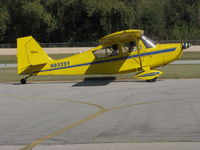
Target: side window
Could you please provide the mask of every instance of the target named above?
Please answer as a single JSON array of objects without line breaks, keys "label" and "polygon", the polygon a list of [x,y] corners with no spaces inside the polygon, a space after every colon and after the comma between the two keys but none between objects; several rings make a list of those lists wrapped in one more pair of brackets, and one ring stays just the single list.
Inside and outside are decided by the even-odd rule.
[{"label": "side window", "polygon": [[123,52],[124,53],[130,53],[134,51],[137,51],[137,47],[135,41],[130,41],[132,42],[125,43],[123,47],[122,46]]},{"label": "side window", "polygon": [[112,56],[116,56],[119,55],[119,50],[117,45],[113,45],[110,47],[105,47],[105,48],[94,51],[93,50],[93,54],[94,54],[96,58],[103,58]]}]

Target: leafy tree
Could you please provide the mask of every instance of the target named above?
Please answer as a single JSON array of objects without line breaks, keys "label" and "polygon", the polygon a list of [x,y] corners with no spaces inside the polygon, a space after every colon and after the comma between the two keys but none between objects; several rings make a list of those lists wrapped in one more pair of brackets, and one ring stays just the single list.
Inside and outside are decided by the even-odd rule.
[{"label": "leafy tree", "polygon": [[150,35],[154,37],[154,39],[159,39],[164,37],[165,35],[165,24],[164,9],[166,2],[166,0],[142,0],[138,2],[137,13],[138,17],[137,22],[138,20],[138,27],[144,30],[145,30],[145,34],[146,34]]},{"label": "leafy tree", "polygon": [[[22,33],[24,34],[22,35],[27,35],[31,34],[37,37],[43,41],[48,41],[48,38],[51,32],[54,31],[55,27],[55,22],[52,17],[50,13],[47,12],[45,8],[41,4],[39,0],[36,0],[36,1],[24,3],[26,4],[22,6],[22,15],[20,16],[22,21],[23,29]],[[41,36],[38,36],[39,35]]]},{"label": "leafy tree", "polygon": [[69,43],[86,41],[94,41],[103,36],[116,31],[127,29],[141,29],[145,30],[145,34],[149,35],[155,39],[200,39],[200,0],[0,0],[0,43],[16,43],[16,38],[24,36],[32,35],[41,42],[69,42]]},{"label": "leafy tree", "polygon": [[8,29],[8,25],[10,20],[9,14],[7,9],[4,4],[4,7],[3,4],[0,4],[0,11],[1,9],[0,18],[0,40],[1,42],[4,38],[5,34]]},{"label": "leafy tree", "polygon": [[200,39],[200,1],[192,0],[169,0],[169,2],[166,8],[166,15],[167,21],[166,26],[167,31],[169,34],[169,38],[172,39]]},{"label": "leafy tree", "polygon": [[7,31],[7,35],[6,40],[9,40],[9,42],[15,42],[16,38],[24,36],[32,35],[40,40],[45,41],[43,42],[48,41],[48,36],[52,31],[54,29],[55,23],[51,16],[44,8],[41,4],[39,0],[28,0],[15,0],[14,2],[12,1],[8,1],[7,9],[8,9],[10,15],[11,21],[10,25],[9,26],[9,30]]}]

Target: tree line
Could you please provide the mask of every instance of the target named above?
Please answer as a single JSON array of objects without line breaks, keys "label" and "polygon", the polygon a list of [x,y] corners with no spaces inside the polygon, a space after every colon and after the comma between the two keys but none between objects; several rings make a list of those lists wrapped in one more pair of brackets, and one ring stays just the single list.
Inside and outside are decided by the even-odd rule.
[{"label": "tree line", "polygon": [[121,30],[128,29],[143,29],[145,33],[156,40],[167,40],[171,39],[178,40],[183,40],[188,39],[193,40],[200,39],[200,0],[0,0],[0,43],[16,43],[16,38],[31,35],[41,42],[93,42],[107,34]]}]

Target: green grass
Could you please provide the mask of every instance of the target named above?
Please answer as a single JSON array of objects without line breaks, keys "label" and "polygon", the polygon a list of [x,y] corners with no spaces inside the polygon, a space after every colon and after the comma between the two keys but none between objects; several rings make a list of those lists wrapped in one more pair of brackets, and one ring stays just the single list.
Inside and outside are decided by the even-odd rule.
[{"label": "green grass", "polygon": [[[160,77],[165,79],[172,78],[200,78],[200,65],[167,65],[166,67],[162,68],[160,66],[159,70],[163,71],[165,73]],[[15,82],[20,80],[20,79],[24,77],[25,76],[21,76],[17,75],[17,68],[0,68],[0,82],[4,82],[13,81]],[[48,81],[52,80],[56,81],[63,80],[79,80],[89,76],[82,75],[78,75],[74,76],[70,75],[71,76],[64,75],[60,75],[62,76],[42,76],[32,77],[28,80],[35,80],[39,81],[41,80]],[[185,60],[200,60],[200,52],[184,52],[182,58],[180,59]],[[16,56],[12,55],[0,55],[0,63],[6,64],[7,63],[16,63]],[[110,75],[95,75],[91,77],[99,77],[104,76],[102,77],[112,76],[116,77],[118,79],[130,79],[136,74],[134,73],[129,73],[131,74]],[[50,57],[52,57],[54,59],[59,59],[64,58],[75,54],[51,54]]]},{"label": "green grass", "polygon": [[[165,73],[159,78],[164,79],[178,79],[183,78],[187,79],[192,78],[200,78],[200,65],[167,65],[166,67],[162,68],[160,66],[159,70],[163,71]],[[74,75],[67,76],[69,75],[51,76],[34,76],[27,80],[31,81],[58,81],[77,80],[81,80],[87,77],[115,77],[118,79],[132,79],[132,77],[136,74],[134,73],[130,73],[128,74],[110,75],[78,75],[72,76]],[[1,68],[0,71],[0,82],[18,82],[21,78],[25,77],[23,76],[17,75],[17,68]]]},{"label": "green grass", "polygon": [[183,52],[183,54],[181,58],[181,60],[200,60],[200,52]]},{"label": "green grass", "polygon": [[200,78],[200,65],[198,64],[194,64],[196,65],[168,65],[163,68],[157,68],[160,70],[164,72],[164,74],[160,77],[165,79],[172,78],[176,79],[181,78],[187,78],[185,79],[192,78]]},{"label": "green grass", "polygon": [[12,63],[16,63],[17,61],[17,59],[15,55],[0,55],[0,64],[5,64]]},{"label": "green grass", "polygon": [[[200,60],[200,52],[184,52],[181,58],[181,60]],[[17,63],[17,60],[15,55],[0,55],[0,64],[15,63]],[[51,57],[54,59],[59,59],[64,58],[75,54],[50,54],[50,58]]]}]

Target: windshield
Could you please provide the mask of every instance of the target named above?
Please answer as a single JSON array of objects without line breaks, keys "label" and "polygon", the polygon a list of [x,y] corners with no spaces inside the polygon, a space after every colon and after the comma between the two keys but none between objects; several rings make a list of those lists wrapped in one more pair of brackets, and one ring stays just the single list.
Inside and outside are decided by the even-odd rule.
[{"label": "windshield", "polygon": [[146,48],[150,48],[155,47],[157,43],[149,38],[143,35],[141,39],[146,47]]}]

